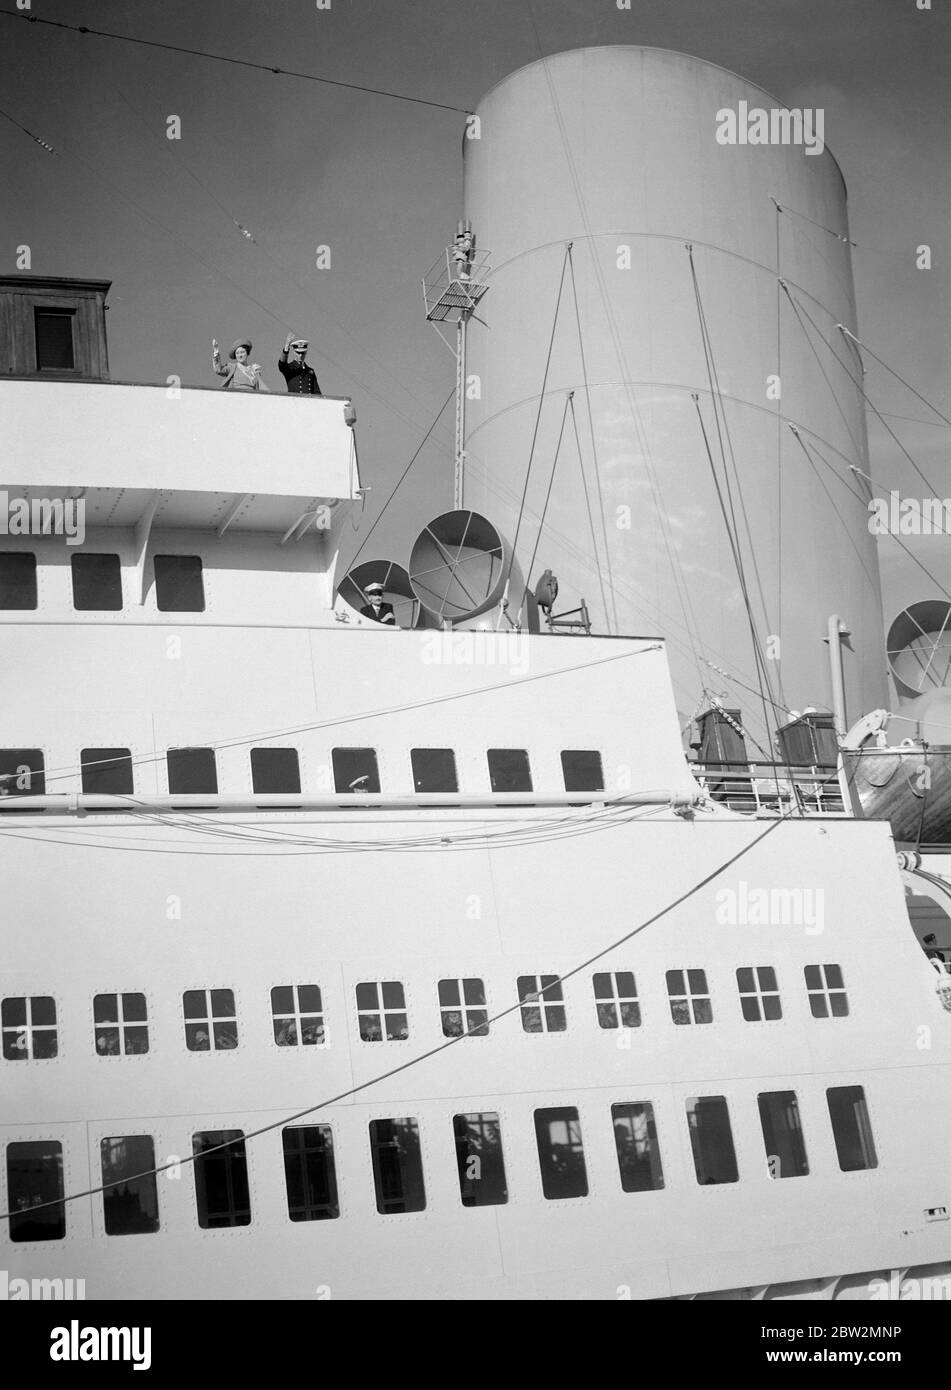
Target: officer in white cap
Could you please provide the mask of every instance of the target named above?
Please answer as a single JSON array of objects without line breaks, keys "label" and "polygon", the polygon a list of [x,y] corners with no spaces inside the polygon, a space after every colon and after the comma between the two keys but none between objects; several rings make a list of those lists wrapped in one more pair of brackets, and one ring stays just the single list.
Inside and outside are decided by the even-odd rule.
[{"label": "officer in white cap", "polygon": [[363,591],[369,602],[360,609],[360,614],[376,622],[395,626],[395,620],[393,606],[383,601],[384,587],[382,583],[374,582],[365,586]]},{"label": "officer in white cap", "polygon": [[315,373],[306,360],[309,344],[305,338],[295,338],[292,334],[288,334],[278,362],[279,371],[284,378],[289,393],[298,394],[322,395]]}]

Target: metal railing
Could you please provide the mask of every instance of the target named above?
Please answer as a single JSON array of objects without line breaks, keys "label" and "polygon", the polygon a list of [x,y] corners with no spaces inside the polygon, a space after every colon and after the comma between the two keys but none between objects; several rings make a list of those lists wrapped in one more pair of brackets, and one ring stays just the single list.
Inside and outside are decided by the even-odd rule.
[{"label": "metal railing", "polygon": [[710,798],[735,810],[752,814],[762,811],[795,811],[797,806],[804,814],[843,815],[851,814],[843,800],[836,769],[828,766],[790,766],[784,762],[763,762],[745,763],[690,763],[691,768],[700,786]]}]

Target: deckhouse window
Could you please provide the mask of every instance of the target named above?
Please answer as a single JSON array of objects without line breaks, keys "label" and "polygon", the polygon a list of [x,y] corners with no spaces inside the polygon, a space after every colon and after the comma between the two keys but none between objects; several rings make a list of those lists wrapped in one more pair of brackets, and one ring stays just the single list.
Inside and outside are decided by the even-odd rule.
[{"label": "deckhouse window", "polygon": [[380,785],[376,751],[372,748],[359,748],[348,747],[332,749],[332,760],[335,792],[365,793],[370,794],[380,792]]},{"label": "deckhouse window", "polygon": [[34,307],[34,321],[37,370],[75,370],[73,330],[74,309],[55,309]]},{"label": "deckhouse window", "polygon": [[78,611],[116,611],[122,608],[122,590],[120,558],[117,554],[83,552],[71,556],[71,571],[74,609]]},{"label": "deckhouse window", "polygon": [[55,1000],[49,996],[5,997],[0,1004],[0,1028],[3,1056],[7,1060],[34,1060],[55,1058],[58,1053],[58,1040]]},{"label": "deckhouse window", "polygon": [[182,795],[195,794],[218,794],[218,784],[215,749],[211,748],[186,747],[169,749],[166,755],[169,793]]},{"label": "deckhouse window", "polygon": [[588,1187],[581,1129],[578,1111],[573,1106],[535,1110],[534,1115],[536,1138],[543,1192],[546,1199],[553,1200],[585,1197],[588,1193]]},{"label": "deckhouse window", "polygon": [[711,1024],[713,1017],[712,1006],[705,971],[700,969],[667,970],[666,978],[672,1018],[676,1025]]},{"label": "deckhouse window", "polygon": [[477,978],[443,979],[437,983],[443,1035],[447,1037],[458,1037],[468,1034],[472,1036],[487,1036],[489,1029],[484,982]]},{"label": "deckhouse window", "polygon": [[567,1025],[562,986],[558,976],[554,975],[518,977],[517,983],[523,1031],[534,1033],[566,1031]]},{"label": "deckhouse window", "polygon": [[407,1040],[409,1035],[403,983],[396,981],[357,983],[356,990],[359,1030],[361,1039],[369,1042]]},{"label": "deckhouse window", "polygon": [[369,1126],[370,1141],[377,1209],[382,1214],[401,1214],[424,1210],[426,1203],[423,1169],[418,1123],[415,1117],[373,1120]]},{"label": "deckhouse window", "polygon": [[562,750],[561,755],[565,791],[572,792],[600,791],[605,789],[601,755],[597,750]]},{"label": "deckhouse window", "polygon": [[31,795],[42,795],[45,791],[45,765],[43,752],[39,749],[8,749],[0,749],[0,808],[4,797],[21,797]]},{"label": "deckhouse window", "polygon": [[487,757],[492,792],[531,792],[533,788],[528,753],[526,749],[488,749]]},{"label": "deckhouse window", "polygon": [[153,560],[155,580],[156,604],[159,611],[190,612],[202,612],[206,609],[203,585],[202,561],[200,557],[188,555],[155,555]]},{"label": "deckhouse window", "polygon": [[35,610],[37,606],[36,558],[34,553],[18,551],[0,551],[0,609],[13,610]]},{"label": "deckhouse window", "polygon": [[329,1125],[289,1126],[282,1131],[286,1191],[289,1219],[295,1222],[334,1219],[340,1215],[338,1197],[332,1131]]},{"label": "deckhouse window", "polygon": [[62,1147],[60,1142],[49,1140],[11,1142],[6,1147],[7,1184],[10,1240],[15,1241],[63,1240],[66,1231]]},{"label": "deckhouse window", "polygon": [[81,750],[82,792],[109,795],[131,795],[134,791],[133,766],[129,748],[86,748]]},{"label": "deckhouse window", "polygon": [[598,972],[593,975],[593,987],[599,1026],[603,1029],[636,1028],[641,1026],[641,1013],[635,978],[632,972],[622,971],[618,972]]},{"label": "deckhouse window", "polygon": [[809,1171],[796,1093],[792,1091],[759,1093],[758,1100],[759,1112],[770,1176],[775,1179],[781,1179],[807,1175]]},{"label": "deckhouse window", "polygon": [[841,1086],[827,1089],[826,1095],[840,1169],[845,1172],[877,1168],[878,1162],[863,1086]]},{"label": "deckhouse window", "polygon": [[781,1019],[782,1009],[774,968],[769,966],[737,968],[736,976],[743,1018],[747,1021],[771,1021]]},{"label": "deckhouse window", "polygon": [[662,1189],[665,1185],[652,1104],[644,1103],[617,1103],[610,1107],[622,1190],[627,1193]]},{"label": "deckhouse window", "polygon": [[196,1197],[199,1224],[204,1230],[249,1225],[251,1221],[250,1199],[244,1134],[241,1130],[204,1131],[193,1135],[193,1145]]},{"label": "deckhouse window", "polygon": [[458,783],[454,750],[445,748],[415,748],[410,750],[415,792],[422,793],[458,792]]},{"label": "deckhouse window", "polygon": [[301,793],[301,784],[298,751],[293,748],[252,748],[250,753],[253,791],[260,794]]},{"label": "deckhouse window", "polygon": [[188,1049],[193,1051],[230,1050],[238,1046],[238,1037],[234,993],[229,989],[213,989],[209,990],[187,990],[183,996],[183,1009],[186,1043]]},{"label": "deckhouse window", "polygon": [[325,1042],[324,1018],[320,988],[314,984],[275,986],[271,991],[271,1003],[275,1044],[279,1046],[320,1045]]},{"label": "deckhouse window", "polygon": [[803,967],[812,1016],[817,1018],[842,1017],[849,1014],[848,998],[845,989],[841,967],[837,964],[813,964]]},{"label": "deckhouse window", "polygon": [[158,1232],[159,1226],[157,1188],[155,1168],[154,1142],[150,1135],[137,1135],[103,1138],[100,1144],[103,1196],[104,1224],[107,1235],[142,1234]]},{"label": "deckhouse window", "polygon": [[480,1112],[453,1115],[453,1123],[461,1202],[466,1207],[506,1204],[508,1199],[499,1117],[496,1112]]},{"label": "deckhouse window", "polygon": [[700,1185],[728,1184],[738,1181],[738,1172],[726,1097],[714,1095],[690,1098],[686,1103],[689,1132],[697,1180]]},{"label": "deckhouse window", "polygon": [[95,1043],[97,1054],[104,1056],[143,1054],[149,1052],[149,1041],[146,1000],[143,993],[113,993],[96,995],[93,1002]]}]

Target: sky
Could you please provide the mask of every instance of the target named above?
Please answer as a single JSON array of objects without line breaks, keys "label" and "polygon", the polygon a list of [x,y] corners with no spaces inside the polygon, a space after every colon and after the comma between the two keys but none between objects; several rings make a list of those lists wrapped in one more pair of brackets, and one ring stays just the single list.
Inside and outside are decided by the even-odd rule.
[{"label": "sky", "polygon": [[[463,114],[501,77],[540,56],[586,45],[635,44],[677,49],[725,66],[765,88],[786,105],[825,108],[825,138],[847,181],[860,333],[874,351],[950,418],[948,244],[951,21],[948,0],[829,0],[635,0],[627,11],[614,0],[328,0],[155,0],[18,0],[0,0],[0,110],[55,149],[51,156],[7,119],[0,118],[0,273],[14,273],[17,246],[30,245],[33,273],[111,278],[108,325],[113,380],[214,385],[209,346],[249,334],[270,386],[281,387],[275,361],[287,331],[306,334],[322,389],[356,400],[362,480],[370,485],[366,519],[376,516],[453,385],[453,360],[424,319],[419,280],[450,238],[461,210]],[[948,427],[877,363],[869,362],[868,392],[942,496],[951,497]],[[380,528],[380,537],[407,533],[452,503],[452,408],[446,411]],[[26,15],[264,63],[460,108],[449,110],[26,22]],[[873,475],[920,496],[921,482],[881,423],[869,419]],[[951,589],[943,537],[914,543]],[[932,270],[916,270],[916,247],[932,247]],[[897,548],[881,546],[886,587]],[[171,116],[180,118],[181,140],[165,138]],[[315,266],[317,246],[330,247],[330,266]]]}]

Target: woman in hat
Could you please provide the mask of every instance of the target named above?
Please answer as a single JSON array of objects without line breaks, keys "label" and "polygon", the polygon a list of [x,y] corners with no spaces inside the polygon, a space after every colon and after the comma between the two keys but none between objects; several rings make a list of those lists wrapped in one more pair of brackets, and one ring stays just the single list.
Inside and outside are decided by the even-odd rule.
[{"label": "woman in hat", "polygon": [[222,363],[217,339],[213,339],[213,369],[215,373],[226,378],[222,385],[226,389],[261,391],[267,392],[269,389],[263,380],[260,365],[250,362],[251,342],[247,339],[239,339],[233,344],[229,353],[229,362]]}]

